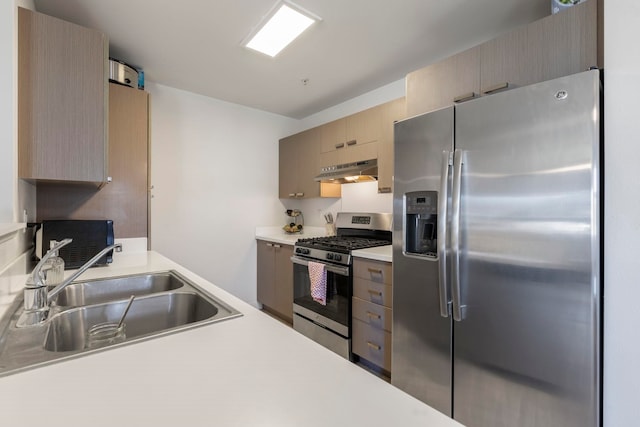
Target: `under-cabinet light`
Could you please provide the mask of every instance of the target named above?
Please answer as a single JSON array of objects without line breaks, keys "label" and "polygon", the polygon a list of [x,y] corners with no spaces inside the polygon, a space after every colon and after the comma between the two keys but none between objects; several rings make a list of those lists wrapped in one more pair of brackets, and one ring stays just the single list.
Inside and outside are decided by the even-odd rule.
[{"label": "under-cabinet light", "polygon": [[273,9],[273,13],[267,15],[267,19],[265,23],[260,26],[256,33],[248,37],[249,41],[243,44],[247,47],[258,51],[268,55],[274,57],[304,31],[315,22],[319,20],[319,18],[297,7],[291,3],[282,1],[277,3]]}]

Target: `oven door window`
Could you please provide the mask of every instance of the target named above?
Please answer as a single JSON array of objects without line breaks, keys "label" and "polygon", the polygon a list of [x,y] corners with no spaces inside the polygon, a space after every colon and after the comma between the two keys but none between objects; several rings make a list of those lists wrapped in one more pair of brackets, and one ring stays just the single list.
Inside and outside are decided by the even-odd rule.
[{"label": "oven door window", "polygon": [[311,286],[309,274],[307,266],[293,263],[294,279],[294,303],[298,305],[306,308],[326,318],[330,319],[348,327],[351,316],[350,308],[351,292],[352,294],[350,277],[327,271],[327,288],[326,305],[323,305],[313,300],[311,293]]}]

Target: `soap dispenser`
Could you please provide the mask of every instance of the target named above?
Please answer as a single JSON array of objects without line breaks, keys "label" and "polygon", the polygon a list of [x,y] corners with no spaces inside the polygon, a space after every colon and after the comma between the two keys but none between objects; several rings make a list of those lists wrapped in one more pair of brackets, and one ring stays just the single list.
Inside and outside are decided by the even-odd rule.
[{"label": "soap dispenser", "polygon": [[[42,268],[45,275],[45,283],[49,286],[56,286],[64,281],[64,274],[65,264],[64,260],[59,255],[57,249],[52,255],[45,263]],[[50,240],[50,248],[53,248],[58,242],[54,240]]]}]

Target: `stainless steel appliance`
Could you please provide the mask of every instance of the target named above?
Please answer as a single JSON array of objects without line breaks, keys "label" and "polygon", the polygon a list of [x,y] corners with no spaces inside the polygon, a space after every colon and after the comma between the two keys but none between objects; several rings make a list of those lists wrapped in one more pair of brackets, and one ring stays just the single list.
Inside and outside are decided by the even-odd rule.
[{"label": "stainless steel appliance", "polygon": [[[338,213],[336,219],[336,235],[316,238],[299,239],[294,246],[293,266],[294,276],[293,327],[298,331],[351,361],[351,300],[353,291],[352,250],[361,249],[391,244],[391,226],[392,213]],[[311,282],[308,265],[310,261],[322,263],[326,272],[326,305],[316,302],[311,296]]]},{"label": "stainless steel appliance", "polygon": [[393,250],[393,326],[392,383],[468,427],[520,426],[553,426],[574,427],[599,426],[601,415],[602,224],[601,89],[599,70],[591,71],[487,96],[402,121],[395,125],[394,217]]},{"label": "stainless steel appliance", "polygon": [[341,183],[341,184],[373,181],[377,180],[378,174],[378,164],[377,159],[369,159],[371,160],[366,160],[343,164],[322,167],[319,175],[314,178],[315,181],[333,183]]},{"label": "stainless steel appliance", "polygon": [[122,61],[113,58],[109,58],[109,80],[113,82],[134,88],[139,88],[139,73],[134,67]]}]

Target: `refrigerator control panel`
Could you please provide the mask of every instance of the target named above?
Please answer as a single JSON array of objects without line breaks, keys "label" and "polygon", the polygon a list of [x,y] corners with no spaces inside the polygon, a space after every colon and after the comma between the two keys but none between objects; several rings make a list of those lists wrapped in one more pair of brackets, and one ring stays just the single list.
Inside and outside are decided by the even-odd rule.
[{"label": "refrigerator control panel", "polygon": [[438,193],[435,191],[416,191],[405,194],[405,236],[405,252],[418,255],[437,257],[437,207]]}]

